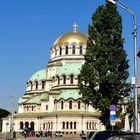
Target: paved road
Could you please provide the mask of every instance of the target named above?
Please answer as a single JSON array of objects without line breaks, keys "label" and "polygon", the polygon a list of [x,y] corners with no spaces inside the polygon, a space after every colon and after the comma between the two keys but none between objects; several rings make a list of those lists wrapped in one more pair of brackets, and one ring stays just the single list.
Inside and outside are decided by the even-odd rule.
[{"label": "paved road", "polygon": [[81,138],[79,137],[50,137],[52,138],[46,137],[39,138],[33,137],[28,137],[26,138],[18,138],[15,140],[81,140]]},{"label": "paved road", "polygon": [[78,135],[65,135],[62,137],[55,137],[53,134],[53,137],[27,137],[25,138],[19,135],[17,135],[17,138],[10,138],[10,135],[6,134],[8,135],[4,134],[1,134],[0,136],[0,140],[81,140],[80,136]]}]

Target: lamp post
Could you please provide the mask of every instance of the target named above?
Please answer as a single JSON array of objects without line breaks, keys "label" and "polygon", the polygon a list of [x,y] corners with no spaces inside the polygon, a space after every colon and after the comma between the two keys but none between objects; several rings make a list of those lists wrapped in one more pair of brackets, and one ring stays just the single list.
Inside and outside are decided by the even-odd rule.
[{"label": "lamp post", "polygon": [[134,29],[133,33],[134,39],[133,45],[134,49],[134,75],[132,79],[132,83],[134,87],[134,96],[135,104],[134,121],[135,119],[134,124],[134,132],[138,132],[138,106],[137,104],[138,100],[137,102],[138,90],[138,86],[137,71],[137,50],[136,46],[137,34],[136,30],[137,30],[136,22],[136,18],[135,14],[129,7],[119,0],[107,0],[109,1],[114,4],[115,4],[129,12],[132,16],[134,21],[134,25],[133,29]]}]

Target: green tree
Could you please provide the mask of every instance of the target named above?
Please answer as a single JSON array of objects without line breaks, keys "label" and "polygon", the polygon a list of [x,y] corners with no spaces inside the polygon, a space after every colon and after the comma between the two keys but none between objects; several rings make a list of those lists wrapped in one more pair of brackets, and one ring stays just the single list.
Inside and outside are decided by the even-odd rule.
[{"label": "green tree", "polygon": [[125,97],[129,95],[131,89],[130,84],[126,83],[126,81],[129,75],[128,70],[129,67],[127,57],[126,51],[123,48],[123,44],[124,40],[122,37],[122,19],[117,10],[116,6],[110,3],[111,2],[106,2],[106,4],[98,7],[92,17],[92,23],[89,25],[88,30],[89,39],[88,39],[86,52],[84,58],[85,56],[85,63],[82,68],[81,73],[81,81],[79,85],[80,89],[80,93],[82,93],[84,99],[91,103],[94,108],[99,109],[102,113],[101,120],[105,126],[109,119],[109,106],[112,104],[117,105],[120,100],[121,100],[122,96]]},{"label": "green tree", "polygon": [[2,118],[7,117],[10,113],[10,112],[4,109],[1,109],[0,107],[0,132],[2,129]]},{"label": "green tree", "polygon": [[9,115],[10,113],[10,112],[4,109],[1,109],[0,107],[0,119]]}]

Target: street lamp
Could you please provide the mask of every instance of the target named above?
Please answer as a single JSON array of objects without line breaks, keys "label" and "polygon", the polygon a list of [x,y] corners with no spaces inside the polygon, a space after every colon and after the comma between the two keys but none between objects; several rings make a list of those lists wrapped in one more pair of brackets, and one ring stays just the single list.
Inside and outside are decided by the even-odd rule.
[{"label": "street lamp", "polygon": [[134,123],[134,131],[137,132],[138,132],[138,108],[137,104],[138,100],[137,102],[138,90],[138,84],[137,80],[138,82],[137,75],[137,51],[136,46],[137,34],[136,29],[137,31],[136,22],[136,18],[135,14],[129,7],[119,0],[107,0],[109,1],[114,4],[115,4],[129,12],[132,16],[134,21],[134,28],[133,26],[134,30],[133,34],[134,38],[134,45],[133,43],[134,49],[134,76],[132,82],[133,86],[134,84],[134,88],[135,104],[135,110],[134,115],[135,113],[134,120],[135,120]]}]

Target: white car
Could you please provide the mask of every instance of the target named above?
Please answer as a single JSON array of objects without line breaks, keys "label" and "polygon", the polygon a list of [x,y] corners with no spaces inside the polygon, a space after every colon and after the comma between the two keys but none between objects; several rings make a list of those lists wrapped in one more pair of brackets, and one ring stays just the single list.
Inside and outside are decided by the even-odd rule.
[{"label": "white car", "polygon": [[63,133],[60,131],[56,131],[55,136],[58,137],[62,137]]}]

